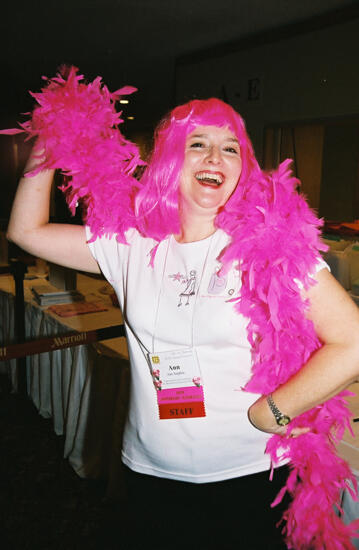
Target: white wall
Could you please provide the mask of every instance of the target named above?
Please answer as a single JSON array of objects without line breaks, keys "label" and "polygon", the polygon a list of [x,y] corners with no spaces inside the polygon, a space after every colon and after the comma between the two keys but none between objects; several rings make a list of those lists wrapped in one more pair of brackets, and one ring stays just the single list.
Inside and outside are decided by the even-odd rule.
[{"label": "white wall", "polygon": [[[268,124],[294,121],[313,120],[346,115],[359,114],[359,19],[352,22],[333,26],[323,30],[300,35],[218,57],[199,62],[178,64],[176,72],[176,102],[181,103],[193,97],[223,97],[222,88],[224,85],[228,100],[244,117],[258,156],[262,158],[263,127]],[[261,78],[261,99],[248,101],[248,79]]]}]

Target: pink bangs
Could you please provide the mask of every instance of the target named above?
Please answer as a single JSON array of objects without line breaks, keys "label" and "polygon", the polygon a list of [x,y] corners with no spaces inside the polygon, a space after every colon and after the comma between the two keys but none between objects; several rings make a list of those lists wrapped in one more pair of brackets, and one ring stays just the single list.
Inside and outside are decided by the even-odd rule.
[{"label": "pink bangs", "polygon": [[160,241],[170,234],[176,234],[180,232],[179,205],[179,180],[184,158],[186,137],[198,126],[211,125],[219,127],[228,127],[235,135],[239,141],[242,160],[242,171],[238,185],[229,202],[236,202],[237,195],[241,195],[240,188],[259,168],[253,152],[253,148],[246,131],[244,121],[240,116],[231,106],[216,98],[205,100],[193,100],[172,110],[159,124],[155,132],[155,139],[153,151],[147,168],[142,178],[143,186],[136,199],[136,212],[138,227],[142,234]]}]

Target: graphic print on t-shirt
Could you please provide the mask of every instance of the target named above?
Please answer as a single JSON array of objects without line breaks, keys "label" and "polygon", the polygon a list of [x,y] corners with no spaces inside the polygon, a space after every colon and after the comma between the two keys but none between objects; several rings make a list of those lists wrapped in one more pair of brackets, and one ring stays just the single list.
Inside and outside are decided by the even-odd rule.
[{"label": "graphic print on t-shirt", "polygon": [[[217,265],[209,279],[207,290],[201,297],[226,297],[231,298],[234,293],[238,292],[240,285],[240,277],[237,269],[232,269],[230,273],[224,274],[221,273],[221,266]],[[190,305],[190,298],[196,294],[198,283],[196,270],[192,269],[187,276],[179,272],[168,275],[168,278],[171,279],[176,286],[180,285],[182,287],[178,295],[179,300],[176,307],[186,306]]]},{"label": "graphic print on t-shirt", "polygon": [[203,289],[200,295],[201,298],[220,298],[226,301],[230,301],[239,293],[241,284],[240,272],[234,264],[229,271],[223,272],[222,265],[218,262],[209,278],[205,282]]},{"label": "graphic print on t-shirt", "polygon": [[226,287],[227,283],[227,275],[221,275],[220,271],[220,267],[218,267],[215,272],[211,276],[207,291],[209,295],[217,295],[223,293]]},{"label": "graphic print on t-shirt", "polygon": [[190,297],[195,295],[197,282],[196,279],[196,270],[191,270],[188,277],[185,276],[178,272],[179,273],[168,275],[174,282],[178,282],[182,285],[186,285],[185,286],[182,291],[179,295],[179,303],[176,305],[179,307],[183,305],[183,300],[185,300],[184,305],[189,305]]}]

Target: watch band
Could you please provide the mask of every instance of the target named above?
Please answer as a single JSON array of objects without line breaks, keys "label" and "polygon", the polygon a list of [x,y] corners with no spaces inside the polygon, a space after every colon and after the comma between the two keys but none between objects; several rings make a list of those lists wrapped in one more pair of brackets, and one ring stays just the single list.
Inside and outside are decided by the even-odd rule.
[{"label": "watch band", "polygon": [[272,397],[272,393],[267,396],[267,401],[268,405],[274,416],[277,424],[280,426],[286,426],[291,421],[290,417],[282,413],[278,408],[274,402]]}]

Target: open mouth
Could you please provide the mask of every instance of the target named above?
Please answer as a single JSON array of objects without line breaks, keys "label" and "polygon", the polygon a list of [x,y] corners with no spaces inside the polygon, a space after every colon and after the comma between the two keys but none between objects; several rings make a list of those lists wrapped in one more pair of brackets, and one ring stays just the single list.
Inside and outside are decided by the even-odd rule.
[{"label": "open mouth", "polygon": [[218,187],[223,183],[224,179],[225,179],[223,174],[219,172],[206,172],[202,171],[204,172],[199,172],[195,174],[195,177],[198,182],[203,185],[208,185],[216,187]]}]

